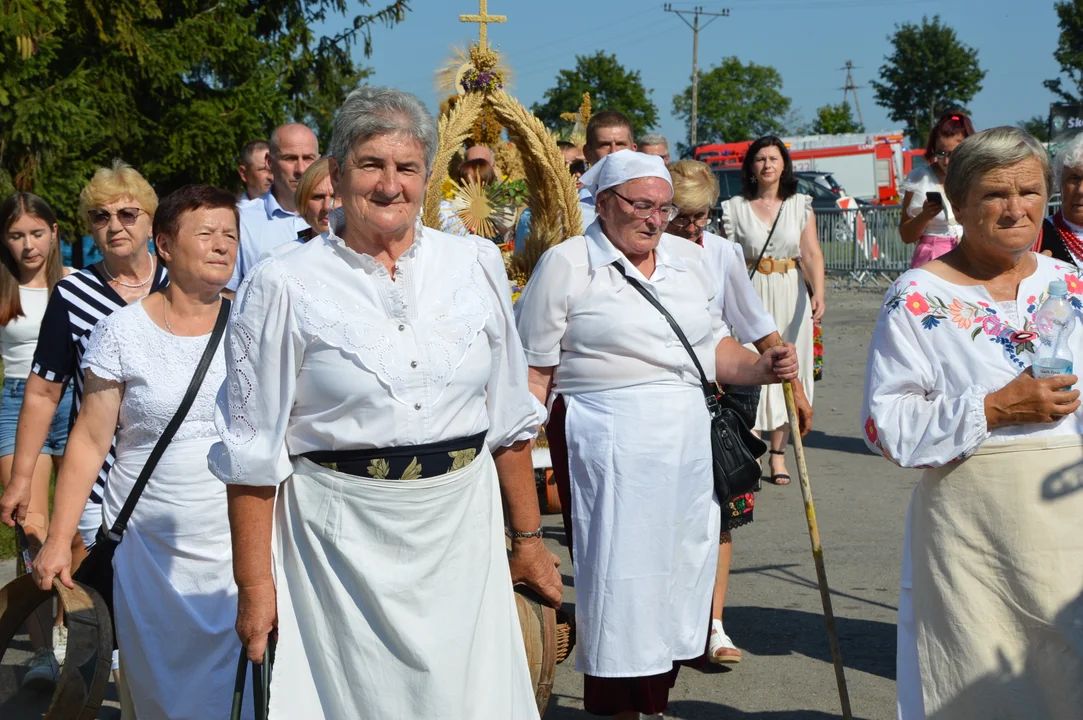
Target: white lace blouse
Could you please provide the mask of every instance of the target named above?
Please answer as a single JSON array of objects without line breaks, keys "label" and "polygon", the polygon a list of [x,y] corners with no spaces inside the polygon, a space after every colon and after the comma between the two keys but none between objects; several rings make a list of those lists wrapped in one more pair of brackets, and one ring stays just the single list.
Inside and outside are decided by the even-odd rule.
[{"label": "white lace blouse", "polygon": [[526,359],[513,323],[509,285],[501,253],[491,242],[474,237],[458,237],[424,227],[410,249],[399,258],[394,282],[383,264],[349,249],[334,229],[286,253],[265,258],[242,283],[227,334],[227,381],[218,399],[217,427],[221,438],[208,455],[211,471],[226,483],[275,486],[292,474],[290,456],[313,451],[386,448],[431,443],[487,432],[488,447],[494,449],[533,437],[546,412],[528,391]]},{"label": "white lace blouse", "polygon": [[[996,303],[983,286],[956,286],[920,268],[904,273],[888,291],[870,346],[866,372],[862,431],[870,448],[903,467],[937,467],[972,455],[983,443],[1083,433],[1083,409],[1053,424],[1010,425],[988,430],[983,406],[986,395],[1006,385],[1032,364],[1040,340],[1032,318],[1047,296],[1048,284],[1055,279],[1067,281],[1072,306],[1083,312],[1083,284],[1072,265],[1036,254],[1038,265],[1034,273],[1020,284],[1015,302]],[[1079,317],[1068,341],[1075,358],[1083,363],[1083,331]]]},{"label": "white lace blouse", "polygon": [[[176,336],[159,327],[148,316],[141,301],[137,301],[100,320],[95,327],[82,360],[82,368],[91,370],[99,378],[124,384],[116,437],[118,458],[128,449],[153,447],[180,405],[209,339],[210,335],[192,337]],[[224,349],[220,344],[194,402],[174,437],[174,442],[218,436],[214,424],[216,397],[225,377]]]}]

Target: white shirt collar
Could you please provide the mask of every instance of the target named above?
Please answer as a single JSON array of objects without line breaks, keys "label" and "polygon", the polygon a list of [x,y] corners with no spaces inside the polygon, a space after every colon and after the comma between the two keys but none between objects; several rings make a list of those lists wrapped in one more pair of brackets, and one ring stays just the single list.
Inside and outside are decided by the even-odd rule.
[{"label": "white shirt collar", "polygon": [[268,221],[277,217],[299,217],[299,213],[286,211],[280,204],[274,194],[274,186],[272,185],[271,189],[261,197]]},{"label": "white shirt collar", "polygon": [[[360,264],[361,268],[369,272],[387,271],[384,265],[376,261],[374,257],[366,253],[359,253],[349,247],[339,233],[343,232],[345,224],[345,216],[343,208],[339,207],[329,215],[329,230],[323,234],[329,244],[338,249],[340,253]],[[420,247],[426,243],[425,236],[428,231],[419,221],[415,223],[415,231],[414,240],[410,247],[398,258],[397,263],[412,262],[416,259]]]},{"label": "white shirt collar", "polygon": [[[589,268],[591,272],[601,267],[617,262],[621,262],[627,270],[634,267],[606,236],[601,227],[600,219],[596,219],[585,231]],[[682,272],[687,270],[687,266],[677,253],[672,251],[670,244],[676,238],[663,233],[655,250],[656,265]]]}]

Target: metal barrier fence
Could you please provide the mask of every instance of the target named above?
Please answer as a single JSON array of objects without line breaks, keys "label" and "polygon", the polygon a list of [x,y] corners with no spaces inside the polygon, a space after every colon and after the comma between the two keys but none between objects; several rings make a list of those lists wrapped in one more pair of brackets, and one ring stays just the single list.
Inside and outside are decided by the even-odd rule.
[{"label": "metal barrier fence", "polygon": [[[833,287],[865,286],[869,285],[886,286],[909,268],[912,255],[916,246],[903,243],[898,228],[902,210],[901,206],[864,206],[856,209],[819,209],[815,212],[819,242],[823,251],[828,278]],[[1047,215],[1059,211],[1060,201],[1049,203]]]}]

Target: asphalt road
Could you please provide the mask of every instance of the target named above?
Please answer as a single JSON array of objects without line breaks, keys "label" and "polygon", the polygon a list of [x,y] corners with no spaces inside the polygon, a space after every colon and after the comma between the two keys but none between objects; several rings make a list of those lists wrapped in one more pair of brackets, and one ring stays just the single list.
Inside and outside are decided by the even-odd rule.
[{"label": "asphalt road", "polygon": [[[806,441],[806,453],[854,718],[886,720],[894,716],[895,619],[900,558],[907,501],[919,475],[895,467],[867,452],[861,439],[860,407],[867,345],[879,307],[879,292],[837,291],[829,294],[825,324],[825,379],[815,385],[815,428]],[[732,669],[681,670],[666,717],[676,720],[819,720],[842,717],[793,457],[788,463],[795,482],[786,488],[766,485],[758,497],[754,523],[734,531],[735,557],[725,617],[726,630],[745,654],[743,661]],[[558,667],[553,697],[545,720],[574,720],[591,717],[582,710],[582,676],[574,671],[574,657]],[[0,668],[0,715],[7,720],[40,718],[45,704],[23,696],[13,699],[2,694],[3,676],[28,646],[19,640]],[[570,562],[559,540],[564,536],[559,515],[546,516],[547,543],[563,556],[568,610],[575,602]],[[0,562],[0,585],[13,577],[14,564]],[[112,706],[103,710],[102,719],[119,716]]]}]

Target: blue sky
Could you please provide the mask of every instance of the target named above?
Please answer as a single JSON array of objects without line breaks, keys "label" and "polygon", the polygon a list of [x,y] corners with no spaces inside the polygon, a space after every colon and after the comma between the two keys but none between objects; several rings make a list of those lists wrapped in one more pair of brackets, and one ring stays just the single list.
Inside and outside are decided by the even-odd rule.
[{"label": "blue sky", "polygon": [[[778,68],[783,78],[784,91],[807,120],[821,104],[840,102],[846,72],[839,70],[848,58],[854,62],[861,108],[868,130],[896,128],[876,102],[867,81],[875,78],[890,48],[887,38],[898,22],[920,22],[921,16],[940,14],[942,21],[955,29],[961,41],[979,50],[979,63],[989,73],[970,107],[977,128],[1016,122],[1036,114],[1045,116],[1054,97],[1042,85],[1042,80],[1057,76],[1058,66],[1052,56],[1058,36],[1053,0],[731,0],[724,2],[673,2],[674,7],[686,9],[699,4],[709,11],[730,8],[730,17],[720,18],[700,33],[699,62],[706,69],[728,55]],[[660,129],[674,143],[686,133],[683,123],[672,115],[672,97],[687,85],[691,72],[692,32],[677,16],[663,11],[662,0],[489,0],[489,13],[508,15],[508,24],[490,26],[489,37],[516,72],[513,94],[528,107],[553,85],[558,70],[573,67],[575,54],[592,54],[601,48],[614,54],[625,67],[639,71],[660,112]],[[477,38],[477,26],[458,23],[459,13],[477,13],[478,0],[413,0],[405,22],[392,29],[375,28],[372,57],[365,59],[357,48],[358,61],[374,70],[373,82],[415,92],[435,111],[439,103],[432,76],[454,45],[465,45]]]}]

